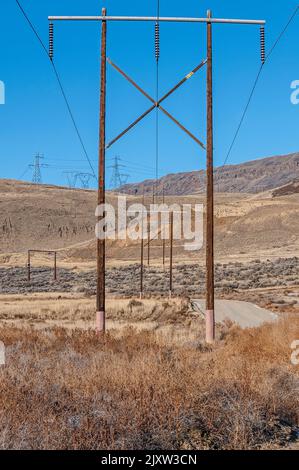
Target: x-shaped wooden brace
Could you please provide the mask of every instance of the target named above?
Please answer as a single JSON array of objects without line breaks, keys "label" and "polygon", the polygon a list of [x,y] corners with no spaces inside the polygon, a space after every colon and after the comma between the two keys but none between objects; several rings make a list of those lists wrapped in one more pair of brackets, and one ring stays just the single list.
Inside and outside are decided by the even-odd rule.
[{"label": "x-shaped wooden brace", "polygon": [[107,60],[110,65],[114,68],[140,92],[154,104],[121,133],[106,145],[107,150],[110,147],[127,133],[149,114],[155,109],[157,108],[170,118],[171,120],[204,149],[206,148],[203,143],[187,129],[163,107],[161,105],[162,102],[171,95],[187,81],[191,77],[207,63],[207,60],[204,60],[175,86],[167,93],[160,99],[156,101],[147,93],[133,80],[123,71],[108,58]]}]

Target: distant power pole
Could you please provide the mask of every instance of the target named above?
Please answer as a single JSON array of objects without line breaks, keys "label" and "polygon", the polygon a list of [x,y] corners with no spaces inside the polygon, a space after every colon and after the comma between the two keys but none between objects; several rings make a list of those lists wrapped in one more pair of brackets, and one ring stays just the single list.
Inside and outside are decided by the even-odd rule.
[{"label": "distant power pole", "polygon": [[42,181],[41,168],[45,168],[49,165],[42,164],[41,161],[43,158],[44,160],[44,156],[37,154],[34,159],[34,163],[31,165],[28,166],[33,169],[33,171],[32,182],[35,184],[42,184]]},{"label": "distant power pole", "polygon": [[125,169],[125,165],[121,164],[121,159],[119,156],[115,156],[114,159],[114,164],[108,167],[112,169],[113,170],[110,182],[110,189],[116,189],[124,185],[127,181],[129,177],[129,174],[126,174],[121,172],[124,167]]}]

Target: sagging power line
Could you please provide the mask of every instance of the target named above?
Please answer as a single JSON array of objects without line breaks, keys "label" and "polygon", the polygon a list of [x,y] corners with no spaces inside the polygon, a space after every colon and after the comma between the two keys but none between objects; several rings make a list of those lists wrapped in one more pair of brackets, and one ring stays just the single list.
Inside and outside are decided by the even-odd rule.
[{"label": "sagging power line", "polygon": [[90,158],[78,126],[71,108],[70,103],[60,77],[60,75],[54,61],[54,33],[53,26],[50,25],[49,46],[49,52],[37,30],[30,19],[28,15],[19,1],[20,0],[16,0],[16,3],[22,14],[36,37],[42,48],[45,53],[50,60],[53,70],[55,76],[60,89],[71,120],[84,154],[90,168],[94,177],[97,178],[95,171],[93,167],[91,158]]},{"label": "sagging power line", "polygon": [[275,41],[272,47],[270,48],[268,53],[266,55],[265,44],[265,32],[264,27],[261,27],[261,35],[260,39],[261,43],[261,59],[262,63],[259,69],[256,77],[254,81],[252,89],[250,91],[249,96],[244,109],[242,113],[241,118],[238,124],[231,143],[224,161],[221,167],[225,167],[228,161],[234,147],[243,124],[251,103],[261,77],[264,66],[266,64],[286,32],[299,11],[299,6],[297,6]]}]

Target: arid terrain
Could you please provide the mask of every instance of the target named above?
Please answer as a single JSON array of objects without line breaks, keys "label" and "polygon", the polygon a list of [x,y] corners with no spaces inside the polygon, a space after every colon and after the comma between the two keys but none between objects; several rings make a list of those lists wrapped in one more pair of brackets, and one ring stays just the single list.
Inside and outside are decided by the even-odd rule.
[{"label": "arid terrain", "polygon": [[[287,185],[293,180],[299,178],[299,153],[277,156],[264,158],[234,165],[227,165],[215,169],[214,174],[215,191],[222,193],[248,193],[254,194],[276,189],[276,188]],[[201,193],[205,191],[205,170],[185,173],[176,173],[165,176],[159,179],[158,184],[155,185],[157,193],[161,196],[163,192],[168,195],[187,195]],[[140,183],[127,184],[119,189],[125,193],[142,195],[144,191],[147,195],[152,195],[152,180],[147,180]]]},{"label": "arid terrain", "polygon": [[[186,252],[181,241],[174,243],[173,298],[169,299],[169,246],[166,242],[166,266],[162,266],[162,242],[158,239],[151,241],[149,266],[145,243],[144,298],[140,301],[140,243],[129,240],[107,242],[107,336],[100,337],[94,333],[96,275],[95,268],[95,192],[0,180],[0,340],[5,344],[6,364],[0,368],[0,448],[11,449],[241,449],[288,449],[297,447],[299,436],[299,369],[291,363],[291,343],[299,339],[299,195],[295,181],[261,192],[229,192],[216,194],[215,255],[216,297],[220,299],[248,301],[276,313],[279,320],[258,328],[242,329],[229,321],[217,325],[217,340],[214,346],[206,346],[204,339],[204,319],[192,307],[191,299],[205,297],[205,243],[200,251]],[[31,261],[31,281],[27,279],[27,249],[57,250],[58,280],[53,280],[53,259],[46,254],[34,254]],[[204,203],[204,194],[181,195],[179,203]],[[108,200],[117,208],[117,193],[108,193]],[[129,195],[127,203],[141,201],[141,197]],[[178,202],[178,197],[168,195],[166,203]],[[145,204],[152,203],[149,194]]]},{"label": "arid terrain", "polygon": [[165,329],[163,336],[154,331],[127,328],[112,330],[102,339],[93,330],[71,329],[57,327],[42,329],[8,326],[0,328],[1,338],[6,346],[7,366],[0,368],[0,448],[5,449],[172,449],[178,450],[237,449],[285,449],[296,448],[299,414],[298,383],[299,379],[298,368],[290,364],[290,344],[299,334],[298,316],[285,317],[277,324],[269,324],[257,329],[241,330],[232,326],[222,327],[215,347],[205,347],[203,340],[203,325],[198,321],[194,322],[177,309],[176,316],[167,320],[188,331],[194,337],[180,342]]}]

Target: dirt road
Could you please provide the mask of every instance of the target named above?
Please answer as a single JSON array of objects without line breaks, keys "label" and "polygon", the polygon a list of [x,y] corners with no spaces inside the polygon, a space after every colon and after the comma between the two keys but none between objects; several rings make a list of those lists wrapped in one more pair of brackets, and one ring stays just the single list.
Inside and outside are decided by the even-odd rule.
[{"label": "dirt road", "polygon": [[[278,317],[273,313],[265,309],[263,309],[251,303],[241,301],[223,300],[216,300],[215,305],[215,314],[217,323],[221,323],[227,319],[228,319],[244,328],[261,326],[261,324],[275,321]],[[204,315],[205,309],[205,300],[193,300],[192,303],[194,309]]]}]

